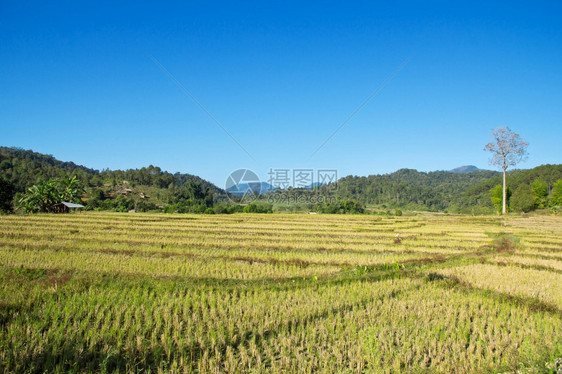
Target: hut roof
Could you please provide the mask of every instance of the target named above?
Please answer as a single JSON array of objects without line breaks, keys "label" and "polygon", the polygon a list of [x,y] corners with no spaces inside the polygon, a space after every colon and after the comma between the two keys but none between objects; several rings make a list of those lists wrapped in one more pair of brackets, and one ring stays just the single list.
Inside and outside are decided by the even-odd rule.
[{"label": "hut roof", "polygon": [[61,204],[69,208],[83,208],[84,206],[80,204],[70,203],[72,202],[68,202],[63,201]]}]

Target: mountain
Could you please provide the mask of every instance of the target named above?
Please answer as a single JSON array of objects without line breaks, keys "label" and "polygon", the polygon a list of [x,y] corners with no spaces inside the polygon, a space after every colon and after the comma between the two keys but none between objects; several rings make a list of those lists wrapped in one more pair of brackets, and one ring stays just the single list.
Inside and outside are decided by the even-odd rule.
[{"label": "mountain", "polygon": [[124,181],[130,184],[156,186],[162,188],[166,188],[173,184],[179,188],[190,181],[200,183],[216,192],[225,192],[213,184],[195,175],[178,173],[172,174],[152,165],[140,169],[118,170],[106,170],[100,171],[76,164],[72,162],[65,162],[58,160],[52,156],[18,148],[10,147],[0,147],[0,172],[3,177],[15,185],[18,191],[22,191],[36,183],[52,178],[59,178],[65,175],[75,175],[84,182],[91,182],[95,185],[100,185],[106,183],[119,184]]},{"label": "mountain", "polygon": [[267,182],[261,182],[260,185],[261,194],[264,194],[270,191],[274,191],[278,189],[279,188],[272,185]]},{"label": "mountain", "polygon": [[52,178],[62,178],[66,176],[76,176],[83,184],[86,192],[85,199],[90,203],[98,201],[93,208],[106,209],[117,209],[126,211],[136,207],[143,206],[149,210],[186,201],[195,202],[221,201],[227,199],[227,193],[213,184],[195,175],[179,173],[172,174],[152,165],[138,169],[120,170],[106,170],[100,171],[69,162],[64,162],[56,159],[52,156],[18,148],[0,147],[0,178],[12,184],[17,192],[24,192],[27,188]]},{"label": "mountain", "polygon": [[475,171],[482,170],[473,165],[464,165],[466,166],[461,166],[450,170],[450,172],[455,173],[465,173]]},{"label": "mountain", "polygon": [[471,187],[476,186],[501,174],[493,171],[483,171],[479,170],[465,173],[456,173],[444,171],[422,172],[411,169],[401,169],[393,173],[381,175],[371,175],[366,177],[348,176],[338,181],[337,190],[338,197],[348,199],[358,200],[366,204],[379,206],[383,208],[397,208],[417,210],[428,210],[441,211],[446,210],[454,199]]},{"label": "mountain", "polygon": [[[417,210],[444,211],[456,213],[493,213],[494,209],[490,197],[490,190],[495,186],[502,183],[502,174],[496,171],[478,170],[463,172],[442,171],[428,172],[422,172],[411,169],[401,169],[393,173],[381,175],[371,175],[366,177],[354,176],[347,176],[338,180],[336,190],[331,193],[340,200],[356,200],[375,208]],[[530,185],[536,178],[546,182],[549,192],[557,180],[562,179],[562,165],[544,165],[526,170],[514,170],[509,172],[507,176],[508,187],[514,192],[520,184]],[[330,186],[321,186],[311,191],[302,189],[297,192],[304,195],[325,195],[330,194]]]},{"label": "mountain", "polygon": [[310,189],[318,188],[319,187],[323,185],[323,183],[319,182],[313,182],[313,183],[305,187],[305,188]]},{"label": "mountain", "polygon": [[277,190],[277,188],[266,182],[240,182],[226,188],[226,192],[230,193],[236,196],[243,196],[249,193],[257,193],[262,195],[268,193],[266,192]]},{"label": "mountain", "polygon": [[27,188],[41,181],[51,178],[63,177],[65,174],[72,175],[77,175],[80,179],[89,178],[100,173],[96,170],[92,169],[69,162],[59,161],[52,156],[18,148],[4,147],[0,147],[0,175],[14,185],[17,191],[23,192]]}]

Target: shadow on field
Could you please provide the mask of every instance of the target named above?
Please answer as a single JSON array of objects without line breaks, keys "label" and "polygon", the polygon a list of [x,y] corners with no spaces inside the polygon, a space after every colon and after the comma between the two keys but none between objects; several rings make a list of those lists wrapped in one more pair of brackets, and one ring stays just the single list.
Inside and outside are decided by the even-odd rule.
[{"label": "shadow on field", "polygon": [[429,273],[427,276],[427,280],[434,283],[436,285],[447,288],[453,288],[467,294],[470,293],[477,293],[481,296],[491,298],[496,300],[514,305],[521,306],[533,312],[542,312],[556,315],[562,318],[562,310],[556,306],[542,301],[536,298],[513,295],[494,290],[479,288],[472,285],[455,276],[446,276],[434,273]]},{"label": "shadow on field", "polygon": [[17,363],[8,361],[0,364],[1,371],[13,372],[39,373],[50,372],[113,372],[117,371],[122,372],[141,372],[151,369],[156,370],[163,362],[167,361],[167,357],[164,353],[164,349],[159,353],[147,350],[144,350],[134,357],[125,352],[119,352],[116,350],[111,350],[107,353],[102,352],[101,347],[99,351],[90,352],[85,342],[75,339],[70,339],[65,341],[64,345],[60,347],[47,346],[45,350],[38,354],[29,354],[25,359]]},{"label": "shadow on field", "polygon": [[[153,349],[145,348],[133,351],[127,351],[108,348],[116,345],[117,336],[110,336],[91,348],[86,339],[81,336],[65,339],[61,346],[46,345],[41,353],[30,353],[22,360],[17,363],[13,357],[0,364],[0,370],[9,372],[13,371],[33,373],[38,373],[54,371],[75,372],[127,372],[131,371],[138,372],[156,371],[167,368],[174,361],[184,360],[184,365],[189,365],[193,370],[197,370],[197,365],[206,352],[213,355],[217,352],[224,356],[229,348],[237,350],[240,345],[248,347],[251,341],[261,349],[266,341],[273,339],[284,333],[292,334],[296,330],[305,329],[323,319],[336,315],[343,315],[354,310],[364,308],[380,299],[395,298],[411,289],[393,290],[376,298],[368,297],[355,302],[321,310],[313,314],[281,321],[260,333],[253,330],[235,332],[232,336],[227,336],[225,342],[212,347],[203,347],[198,344],[194,344],[181,350],[174,345],[170,351],[166,352],[163,344],[156,345]],[[265,366],[269,366],[266,359]]]}]

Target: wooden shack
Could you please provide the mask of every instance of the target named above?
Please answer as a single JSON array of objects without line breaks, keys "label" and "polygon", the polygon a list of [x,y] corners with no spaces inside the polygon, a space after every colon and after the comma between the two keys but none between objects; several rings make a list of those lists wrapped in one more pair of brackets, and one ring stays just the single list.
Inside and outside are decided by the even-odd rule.
[{"label": "wooden shack", "polygon": [[73,209],[77,209],[84,208],[84,206],[80,204],[77,204],[69,202],[64,202],[64,201],[60,203],[55,205],[54,208],[53,212],[56,213],[68,213]]}]

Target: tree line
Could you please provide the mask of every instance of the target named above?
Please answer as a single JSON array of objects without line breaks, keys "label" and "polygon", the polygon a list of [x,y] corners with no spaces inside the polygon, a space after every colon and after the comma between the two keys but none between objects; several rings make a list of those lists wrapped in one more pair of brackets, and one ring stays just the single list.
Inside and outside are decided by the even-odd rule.
[{"label": "tree line", "polygon": [[[530,184],[526,183],[522,183],[513,191],[508,187],[505,194],[506,202],[505,206],[507,211],[520,212],[526,213],[538,209],[550,208],[553,213],[559,211],[562,204],[562,179],[557,180],[550,190],[548,185],[545,181],[538,179],[534,179]],[[504,207],[503,202],[504,195],[503,192],[503,186],[499,184],[490,190],[492,202],[498,214],[503,212]]]},{"label": "tree line", "polygon": [[[494,213],[498,206],[498,185],[501,193],[502,174],[494,171],[474,171],[466,173],[455,173],[440,171],[427,173],[409,169],[402,169],[390,174],[363,177],[349,176],[339,179],[336,185],[324,185],[309,189],[290,188],[282,191],[283,195],[295,203],[288,204],[276,203],[272,197],[280,191],[273,191],[254,197],[253,205],[242,202],[201,178],[187,174],[172,174],[153,166],[139,169],[98,171],[69,163],[58,161],[51,156],[12,148],[0,147],[0,211],[10,211],[17,207],[20,211],[48,211],[55,201],[80,202],[89,210],[182,212],[187,213],[220,213],[285,211],[292,212],[305,211],[346,214],[372,211],[411,210],[421,210],[466,213]],[[544,165],[528,170],[511,170],[506,173],[508,201],[507,206],[510,211],[528,211],[536,209],[552,208],[560,205],[559,192],[562,175],[562,165]],[[73,178],[79,182],[81,194],[63,195],[63,185]]]}]

